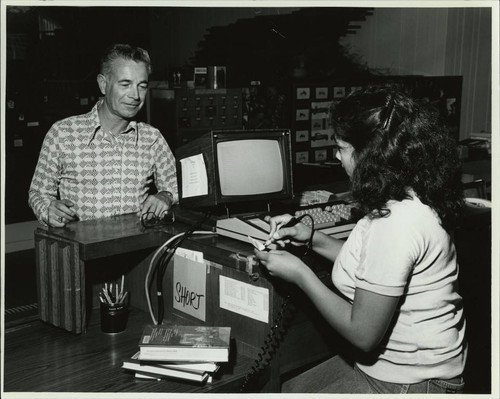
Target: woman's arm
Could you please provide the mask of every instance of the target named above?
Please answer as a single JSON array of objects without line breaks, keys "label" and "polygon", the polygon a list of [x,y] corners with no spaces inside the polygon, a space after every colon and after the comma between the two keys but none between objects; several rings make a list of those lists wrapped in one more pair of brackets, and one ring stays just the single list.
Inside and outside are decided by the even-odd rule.
[{"label": "woman's arm", "polygon": [[260,261],[268,270],[270,274],[295,284],[308,296],[323,316],[331,326],[354,345],[364,351],[371,351],[376,347],[384,336],[392,319],[400,298],[377,294],[363,289],[356,288],[353,304],[350,303],[325,286],[312,270],[299,259],[286,251],[271,251],[267,253],[255,250],[255,254]]},{"label": "woman's arm", "polygon": [[382,295],[359,288],[356,289],[353,304],[351,304],[336,294],[323,284],[311,269],[307,268],[302,271],[302,277],[297,280],[297,284],[311,300],[332,327],[354,345],[360,349],[367,352],[373,350],[380,343],[386,332],[393,317],[400,298]]},{"label": "woman's arm", "polygon": [[313,237],[312,248],[316,253],[329,260],[333,263],[340,251],[345,241],[343,240],[336,239],[323,233],[320,231],[315,231]]}]

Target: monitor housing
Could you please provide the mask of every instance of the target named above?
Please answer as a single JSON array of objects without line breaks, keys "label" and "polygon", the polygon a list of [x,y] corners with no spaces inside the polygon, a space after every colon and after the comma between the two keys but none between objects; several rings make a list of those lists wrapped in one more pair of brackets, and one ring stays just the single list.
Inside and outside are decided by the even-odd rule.
[{"label": "monitor housing", "polygon": [[272,201],[289,199],[293,197],[291,140],[289,129],[260,129],[258,130],[231,130],[211,131],[179,147],[176,152],[177,173],[179,194],[179,202],[182,208],[217,211],[223,209],[228,214],[252,211],[255,206],[259,207],[266,203],[269,211]]}]

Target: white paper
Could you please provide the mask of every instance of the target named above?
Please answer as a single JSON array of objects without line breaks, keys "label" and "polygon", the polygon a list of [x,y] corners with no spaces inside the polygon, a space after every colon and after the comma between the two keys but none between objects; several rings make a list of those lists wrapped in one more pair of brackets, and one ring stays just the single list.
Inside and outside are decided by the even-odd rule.
[{"label": "white paper", "polygon": [[262,241],[259,241],[249,236],[247,236],[250,243],[252,243],[253,246],[260,251],[262,251],[266,250],[266,247]]},{"label": "white paper", "polygon": [[208,195],[208,181],[205,163],[202,154],[199,154],[194,156],[188,157],[180,160],[182,172],[182,197],[185,198],[204,195]]},{"label": "white paper", "polygon": [[190,315],[202,321],[206,321],[206,266],[203,260],[203,255],[201,252],[201,261],[198,261],[200,252],[191,251],[184,249],[177,249],[174,256],[173,285],[172,289],[173,301],[173,308],[182,312]]},{"label": "white paper", "polygon": [[203,252],[196,251],[190,250],[183,248],[177,248],[175,254],[191,260],[197,262],[203,263],[204,259]]},{"label": "white paper", "polygon": [[220,308],[226,309],[235,313],[249,317],[253,319],[267,323],[269,322],[269,290],[265,288],[259,287],[220,275],[219,278],[219,284]]}]

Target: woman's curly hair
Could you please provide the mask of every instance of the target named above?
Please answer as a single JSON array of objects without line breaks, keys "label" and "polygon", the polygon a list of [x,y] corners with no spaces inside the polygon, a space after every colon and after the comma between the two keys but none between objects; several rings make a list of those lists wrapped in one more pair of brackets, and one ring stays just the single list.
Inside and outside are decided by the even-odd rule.
[{"label": "woman's curly hair", "polygon": [[332,121],[335,137],[351,144],[354,149],[355,166],[351,180],[353,196],[363,213],[376,217],[386,216],[389,212],[386,205],[389,200],[402,200],[409,197],[409,190],[413,189],[421,201],[431,207],[440,217],[442,226],[448,230],[454,227],[463,204],[463,192],[461,186],[461,168],[455,143],[440,120],[438,114],[428,107],[415,101],[401,91],[390,87],[379,88],[373,87],[351,94],[332,108]]}]

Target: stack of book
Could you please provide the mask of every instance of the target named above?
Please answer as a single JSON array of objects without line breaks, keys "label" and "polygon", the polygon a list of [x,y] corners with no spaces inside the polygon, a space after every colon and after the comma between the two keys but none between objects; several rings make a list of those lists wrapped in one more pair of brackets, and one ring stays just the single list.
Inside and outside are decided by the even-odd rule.
[{"label": "stack of book", "polygon": [[167,325],[146,325],[139,343],[139,351],[129,359],[123,362],[122,368],[134,371],[137,378],[153,379],[174,378],[193,381],[201,383],[210,382],[213,376],[219,369],[221,364],[229,360],[230,327],[189,326]]}]

